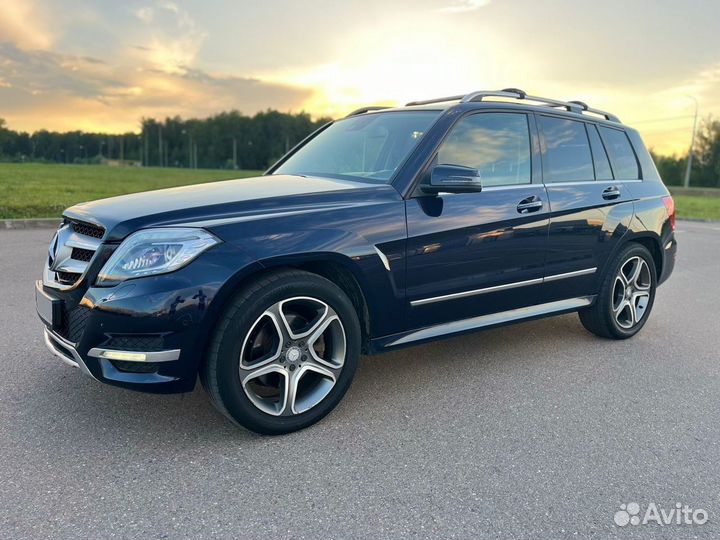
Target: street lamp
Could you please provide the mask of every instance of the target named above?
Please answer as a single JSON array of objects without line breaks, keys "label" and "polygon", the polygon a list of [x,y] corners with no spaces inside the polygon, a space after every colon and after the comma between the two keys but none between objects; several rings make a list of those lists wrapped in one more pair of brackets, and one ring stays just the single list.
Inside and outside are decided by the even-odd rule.
[{"label": "street lamp", "polygon": [[694,120],[693,124],[690,147],[689,148],[687,164],[684,180],[684,187],[687,188],[689,187],[691,171],[693,156],[694,148],[694,144],[698,114],[698,101],[694,96],[687,95],[686,97],[693,100],[695,104]]}]

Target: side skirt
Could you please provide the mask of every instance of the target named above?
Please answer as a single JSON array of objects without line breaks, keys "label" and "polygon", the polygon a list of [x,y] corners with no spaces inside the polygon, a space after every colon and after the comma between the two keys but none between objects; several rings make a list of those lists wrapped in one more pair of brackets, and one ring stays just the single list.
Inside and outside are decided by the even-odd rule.
[{"label": "side skirt", "polygon": [[373,339],[371,343],[371,353],[380,353],[393,348],[416,344],[436,339],[465,333],[480,329],[505,325],[515,322],[575,311],[584,307],[590,306],[597,296],[592,295],[556,301],[495,313],[445,323]]}]

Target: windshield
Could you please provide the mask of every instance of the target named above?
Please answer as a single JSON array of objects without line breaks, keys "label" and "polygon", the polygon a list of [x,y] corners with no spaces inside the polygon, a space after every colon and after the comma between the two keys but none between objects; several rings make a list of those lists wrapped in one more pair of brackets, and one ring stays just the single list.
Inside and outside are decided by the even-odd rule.
[{"label": "windshield", "polygon": [[391,112],[362,115],[341,120],[331,125],[307,143],[272,173],[314,176],[325,176],[342,179],[358,179],[380,183],[388,183],[399,166],[439,115],[440,111],[413,111],[409,112]]}]

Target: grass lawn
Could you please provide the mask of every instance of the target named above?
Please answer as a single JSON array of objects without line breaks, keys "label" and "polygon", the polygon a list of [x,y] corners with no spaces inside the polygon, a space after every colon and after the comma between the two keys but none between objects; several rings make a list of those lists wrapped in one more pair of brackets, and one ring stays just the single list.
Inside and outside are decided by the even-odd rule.
[{"label": "grass lawn", "polygon": [[76,203],[124,194],[176,186],[258,175],[260,171],[247,171],[163,168],[147,168],[49,164],[10,164],[0,163],[0,218],[24,218],[59,217],[64,209]]},{"label": "grass lawn", "polygon": [[[195,170],[168,168],[139,168],[77,165],[9,164],[0,163],[0,219],[17,218],[58,217],[64,209],[76,203],[124,194],[176,186],[258,175],[259,171],[208,170],[203,169]],[[678,218],[700,218],[720,221],[720,196],[696,195],[674,195]]]},{"label": "grass lawn", "polygon": [[673,198],[676,205],[677,217],[681,219],[684,218],[695,218],[720,221],[720,196],[702,196],[674,195]]}]

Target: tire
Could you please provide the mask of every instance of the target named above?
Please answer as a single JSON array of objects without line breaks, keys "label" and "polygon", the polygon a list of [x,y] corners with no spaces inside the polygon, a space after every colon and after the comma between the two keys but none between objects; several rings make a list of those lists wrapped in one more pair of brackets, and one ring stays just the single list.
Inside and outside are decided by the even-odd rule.
[{"label": "tire", "polygon": [[601,337],[615,339],[627,339],[638,333],[647,322],[654,303],[657,281],[656,269],[652,256],[644,246],[631,242],[618,253],[609,264],[603,278],[597,299],[592,306],[579,312],[580,321],[587,330]]},{"label": "tire", "polygon": [[219,318],[200,373],[201,382],[217,409],[235,423],[257,433],[271,435],[284,434],[305,428],[319,421],[334,409],[349,388],[357,367],[361,346],[361,333],[357,312],[346,294],[332,282],[318,275],[298,270],[282,270],[268,273],[248,284],[235,295]]}]

